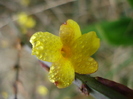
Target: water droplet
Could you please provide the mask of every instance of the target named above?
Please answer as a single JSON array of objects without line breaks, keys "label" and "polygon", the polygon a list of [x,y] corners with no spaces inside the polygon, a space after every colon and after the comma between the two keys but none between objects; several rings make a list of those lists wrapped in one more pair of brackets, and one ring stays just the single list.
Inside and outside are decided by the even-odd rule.
[{"label": "water droplet", "polygon": [[90,64],[91,65],[93,65],[92,61]]},{"label": "water droplet", "polygon": [[81,48],[84,48],[86,46],[82,45]]},{"label": "water droplet", "polygon": [[43,50],[45,48],[43,46],[39,46],[39,48],[37,49]]},{"label": "water droplet", "polygon": [[95,68],[91,66],[89,69],[93,70]]},{"label": "water droplet", "polygon": [[55,81],[55,80],[50,78],[50,81],[54,83]]},{"label": "water droplet", "polygon": [[54,78],[54,75],[51,75],[51,78]]},{"label": "water droplet", "polygon": [[93,61],[93,58],[89,58],[88,61]]},{"label": "water droplet", "polygon": [[87,64],[90,65],[89,61]]},{"label": "water droplet", "polygon": [[41,40],[44,42],[47,40],[43,39]]},{"label": "water droplet", "polygon": [[42,53],[39,57],[41,60],[43,57]]},{"label": "water droplet", "polygon": [[75,44],[73,48],[76,49],[77,45],[76,46]]},{"label": "water droplet", "polygon": [[31,40],[32,38],[32,40],[36,39],[36,36],[32,36]]},{"label": "water droplet", "polygon": [[78,59],[76,58],[78,57],[73,57],[74,60]]},{"label": "water droplet", "polygon": [[77,62],[79,62],[79,64],[82,60],[82,58],[78,58]]},{"label": "water droplet", "polygon": [[38,55],[39,55],[39,51],[36,51],[35,54]]},{"label": "water droplet", "polygon": [[66,85],[69,85],[69,83],[66,83]]},{"label": "water droplet", "polygon": [[42,43],[39,41],[38,41],[34,44],[37,46],[38,46]]}]

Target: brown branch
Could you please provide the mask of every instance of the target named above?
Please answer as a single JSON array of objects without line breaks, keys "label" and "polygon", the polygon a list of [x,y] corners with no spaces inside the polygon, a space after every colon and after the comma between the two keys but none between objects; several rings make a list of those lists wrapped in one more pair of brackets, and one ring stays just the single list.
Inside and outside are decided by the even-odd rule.
[{"label": "brown branch", "polygon": [[20,61],[21,47],[20,41],[19,38],[16,42],[16,46],[15,46],[18,51],[18,54],[16,64],[14,67],[14,68],[16,72],[16,74],[14,86],[14,92],[15,96],[14,99],[18,99],[17,94],[18,96],[18,89],[19,75],[20,67],[19,63]]}]

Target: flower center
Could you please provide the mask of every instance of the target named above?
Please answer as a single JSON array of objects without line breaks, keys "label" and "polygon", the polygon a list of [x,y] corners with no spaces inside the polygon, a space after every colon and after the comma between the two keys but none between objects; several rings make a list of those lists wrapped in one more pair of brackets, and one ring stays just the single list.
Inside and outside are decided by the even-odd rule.
[{"label": "flower center", "polygon": [[61,48],[61,53],[63,57],[68,58],[70,56],[70,52],[71,52],[69,47],[63,46],[62,50]]}]

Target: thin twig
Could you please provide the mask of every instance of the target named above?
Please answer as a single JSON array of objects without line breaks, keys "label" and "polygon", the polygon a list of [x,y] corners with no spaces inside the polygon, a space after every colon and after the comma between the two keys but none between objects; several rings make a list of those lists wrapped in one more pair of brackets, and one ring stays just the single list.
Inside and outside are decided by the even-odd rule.
[{"label": "thin twig", "polygon": [[20,42],[21,41],[17,40],[16,48],[18,49],[18,54],[16,64],[14,68],[15,68],[16,72],[15,82],[14,87],[14,93],[15,95],[14,99],[18,99],[18,95],[17,97],[18,93],[18,87],[19,75],[20,65],[19,64],[20,60],[20,56],[21,52],[19,51],[21,51],[21,47]]}]

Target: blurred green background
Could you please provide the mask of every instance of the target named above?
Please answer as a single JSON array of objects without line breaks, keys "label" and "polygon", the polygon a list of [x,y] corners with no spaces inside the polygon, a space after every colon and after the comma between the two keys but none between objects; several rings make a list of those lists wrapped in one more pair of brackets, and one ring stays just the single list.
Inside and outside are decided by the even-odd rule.
[{"label": "blurred green background", "polygon": [[[91,76],[100,76],[123,84],[133,89],[133,18],[133,0],[0,0],[0,99],[14,99],[15,87],[16,83],[18,87],[18,99],[82,99],[94,99],[90,96],[86,96],[80,92],[78,87],[73,84],[67,88],[63,89],[59,89],[48,80],[48,72],[40,66],[36,57],[32,56],[30,51],[27,46],[30,46],[29,41],[30,36],[34,33],[40,31],[48,31],[58,36],[60,25],[68,19],[72,19],[76,21],[80,25],[82,33],[86,33],[90,31],[95,31],[101,40],[101,47],[93,57],[97,60],[99,64],[99,70]],[[16,65],[20,66],[19,73],[19,79],[20,80],[16,81]],[[21,49],[18,44],[20,40],[23,45]]]}]

